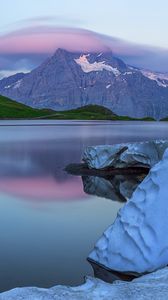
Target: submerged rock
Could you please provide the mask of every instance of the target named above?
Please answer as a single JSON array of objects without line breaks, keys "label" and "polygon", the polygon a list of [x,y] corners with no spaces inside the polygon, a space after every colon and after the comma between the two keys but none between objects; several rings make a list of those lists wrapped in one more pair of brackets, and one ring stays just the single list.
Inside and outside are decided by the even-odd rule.
[{"label": "submerged rock", "polygon": [[86,278],[86,283],[78,287],[56,286],[49,289],[39,288],[33,287],[17,288],[7,292],[0,294],[0,300],[17,300],[21,299],[38,300],[90,300],[124,300],[128,299],[133,300],[139,300],[156,299],[163,300],[167,299],[168,291],[168,267],[158,271],[151,274],[145,275],[130,282],[116,281],[112,284],[106,283],[102,280],[90,277]]},{"label": "submerged rock", "polygon": [[147,166],[151,167],[153,166],[162,159],[163,154],[165,150],[168,146],[168,141],[160,140],[152,141],[130,143],[126,143],[120,144],[110,145],[90,146],[85,149],[83,156],[83,161],[87,164],[89,168],[102,169],[110,167],[119,168],[138,166]]},{"label": "submerged rock", "polygon": [[125,272],[134,272],[141,273],[150,272],[168,265],[168,181],[168,150],[166,150],[162,160],[151,169],[148,176],[144,180],[138,187],[131,198],[119,212],[115,221],[104,233],[89,256],[90,259],[110,269]]}]

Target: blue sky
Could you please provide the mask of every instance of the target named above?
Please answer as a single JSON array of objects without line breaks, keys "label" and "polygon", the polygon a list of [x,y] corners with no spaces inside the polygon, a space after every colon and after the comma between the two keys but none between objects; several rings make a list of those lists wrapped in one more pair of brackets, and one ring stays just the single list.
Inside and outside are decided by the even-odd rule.
[{"label": "blue sky", "polygon": [[40,64],[44,59],[50,55],[59,47],[74,51],[98,51],[107,47],[126,62],[136,66],[154,70],[168,72],[168,41],[167,37],[168,19],[168,0],[143,0],[139,1],[133,0],[35,0],[0,0],[1,13],[0,30],[0,78],[21,71],[28,71]]},{"label": "blue sky", "polygon": [[0,0],[1,10],[1,21],[0,26],[1,32],[19,26],[18,22],[25,19],[48,16],[54,16],[58,19],[53,21],[59,25],[79,27],[85,28],[131,41],[135,42],[163,47],[168,47],[167,31],[168,25],[168,0],[142,0],[138,1],[134,0],[83,0],[7,0]]}]

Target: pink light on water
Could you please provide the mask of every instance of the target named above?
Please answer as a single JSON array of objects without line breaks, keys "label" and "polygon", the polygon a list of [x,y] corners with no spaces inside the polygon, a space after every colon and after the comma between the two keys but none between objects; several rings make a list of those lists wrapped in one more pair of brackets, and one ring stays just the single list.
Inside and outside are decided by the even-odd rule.
[{"label": "pink light on water", "polygon": [[79,184],[79,177],[74,180],[69,180],[61,182],[58,182],[51,177],[37,177],[35,178],[1,178],[0,183],[0,192],[8,194],[21,198],[33,200],[44,201],[59,201],[63,200],[67,201],[72,200],[77,200],[85,197],[81,184]]}]

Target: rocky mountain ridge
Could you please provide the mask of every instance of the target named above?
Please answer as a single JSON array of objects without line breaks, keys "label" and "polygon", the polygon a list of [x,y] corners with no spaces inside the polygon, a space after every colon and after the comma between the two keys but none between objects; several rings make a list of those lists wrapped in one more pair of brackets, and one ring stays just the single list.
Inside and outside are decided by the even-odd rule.
[{"label": "rocky mountain ridge", "polygon": [[157,119],[165,118],[168,114],[168,74],[159,74],[152,72],[138,69],[127,65],[121,60],[113,56],[112,52],[98,53],[75,53],[69,52],[63,49],[57,49],[53,56],[49,58],[37,68],[27,74],[19,74],[0,80],[0,94],[1,94],[17,101],[36,108],[51,108],[57,110],[65,110],[80,107],[85,105],[94,104],[100,105],[108,108],[118,115],[124,115],[137,118],[150,117]]}]

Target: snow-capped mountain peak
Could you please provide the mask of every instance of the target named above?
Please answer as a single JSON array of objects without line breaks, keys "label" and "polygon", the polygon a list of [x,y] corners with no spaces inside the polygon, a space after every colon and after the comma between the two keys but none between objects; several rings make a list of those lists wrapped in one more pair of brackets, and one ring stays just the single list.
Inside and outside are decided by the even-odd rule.
[{"label": "snow-capped mountain peak", "polygon": [[160,119],[168,116],[168,75],[141,70],[135,67],[126,65],[122,60],[114,56],[112,52],[92,53],[80,53],[72,52],[62,49],[57,49],[54,55],[48,59],[37,68],[33,70],[28,74],[19,74],[0,80],[0,94],[30,106],[38,108],[51,108],[57,110],[63,110],[75,108],[91,104],[95,104],[104,106],[110,109],[116,114],[139,118],[146,117],[152,117],[156,119]]},{"label": "snow-capped mountain peak", "polygon": [[90,63],[87,58],[91,54],[84,55],[84,54],[79,57],[79,58],[73,60],[77,63],[77,64],[81,66],[81,68],[85,73],[101,71],[105,70],[111,72],[116,76],[119,76],[121,74],[119,70],[118,69],[113,67],[110,65],[106,64],[106,62],[104,61],[97,62],[97,61]]}]

